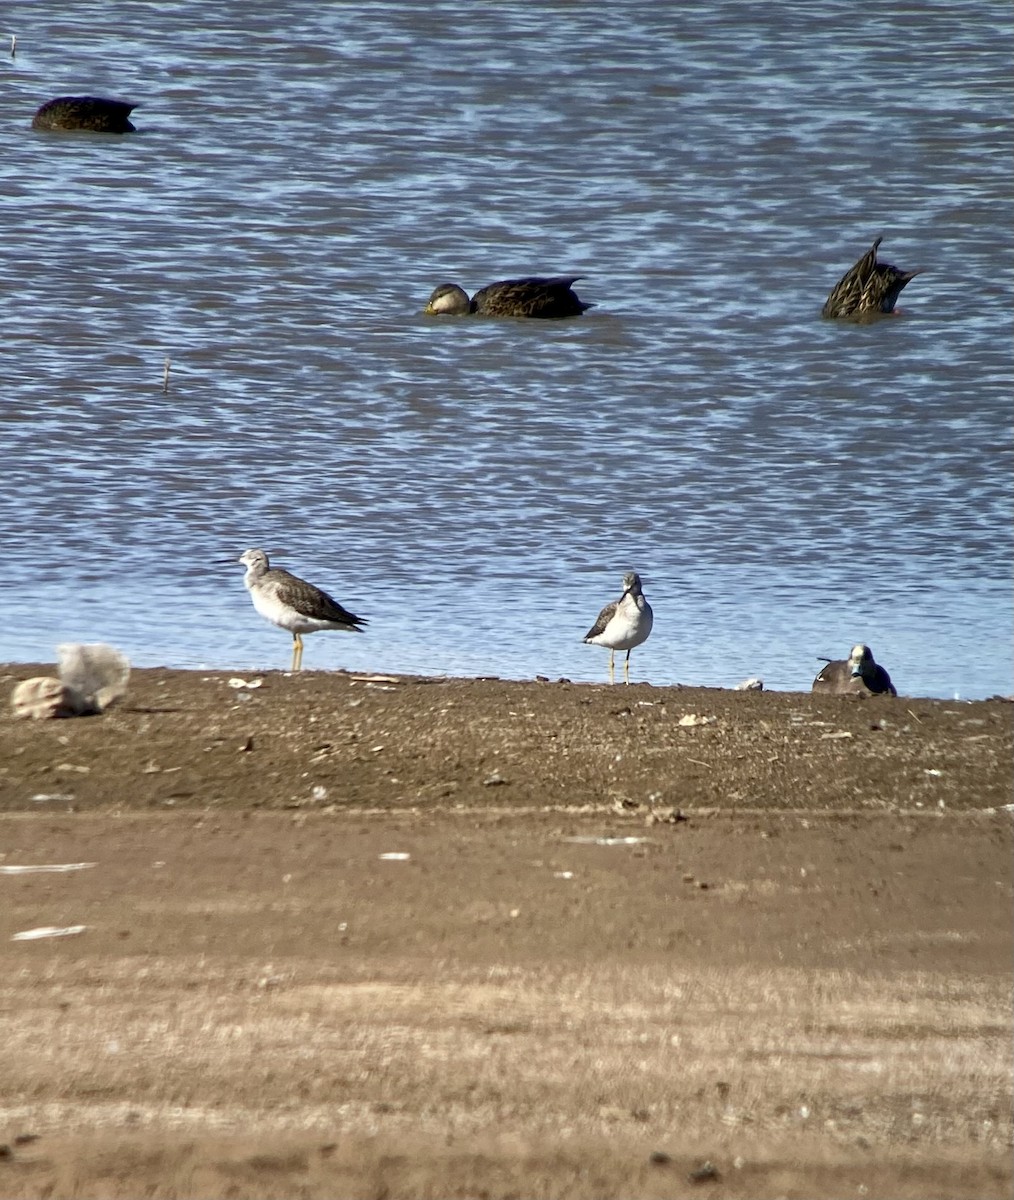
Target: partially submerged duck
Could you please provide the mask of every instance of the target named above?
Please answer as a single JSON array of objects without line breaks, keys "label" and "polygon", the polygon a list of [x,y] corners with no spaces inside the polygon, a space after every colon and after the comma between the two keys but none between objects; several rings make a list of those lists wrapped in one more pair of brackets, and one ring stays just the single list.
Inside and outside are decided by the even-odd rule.
[{"label": "partially submerged duck", "polygon": [[822,316],[829,319],[842,318],[859,318],[892,313],[902,290],[921,270],[905,272],[890,264],[877,262],[877,250],[883,238],[878,237],[870,249],[835,285],[822,309]]},{"label": "partially submerged duck", "polygon": [[811,690],[816,693],[835,694],[883,694],[898,695],[886,669],[876,663],[868,645],[858,644],[852,647],[849,659],[828,662],[814,679]]},{"label": "partially submerged duck", "polygon": [[529,277],[495,282],[479,290],[470,299],[464,289],[455,284],[441,284],[432,292],[424,312],[430,315],[464,315],[473,314],[492,317],[557,318],[578,316],[593,305],[581,301],[571,288],[580,277]]},{"label": "partially submerged duck", "polygon": [[66,96],[56,98],[43,104],[34,115],[31,127],[36,130],[78,130],[94,132],[119,134],[137,131],[128,118],[136,105],[117,100],[90,96]]}]

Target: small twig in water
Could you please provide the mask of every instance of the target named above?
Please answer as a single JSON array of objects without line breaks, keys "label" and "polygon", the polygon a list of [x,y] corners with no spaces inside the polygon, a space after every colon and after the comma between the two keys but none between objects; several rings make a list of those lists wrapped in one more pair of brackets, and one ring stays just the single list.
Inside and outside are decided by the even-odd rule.
[{"label": "small twig in water", "polygon": [[170,359],[167,355],[165,358],[164,365],[163,394],[168,394],[169,389]]},{"label": "small twig in water", "polygon": [[11,35],[11,56],[12,58],[16,57],[16,44],[17,40],[16,35]]}]

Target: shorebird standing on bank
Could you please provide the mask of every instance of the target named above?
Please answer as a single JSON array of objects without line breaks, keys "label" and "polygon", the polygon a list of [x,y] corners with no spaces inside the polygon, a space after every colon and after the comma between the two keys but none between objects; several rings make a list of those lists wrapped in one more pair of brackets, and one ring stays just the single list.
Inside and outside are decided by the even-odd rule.
[{"label": "shorebird standing on bank", "polygon": [[642,591],[641,579],[637,573],[629,572],[622,577],[624,590],[619,600],[605,606],[584,638],[585,643],[605,646],[610,649],[609,674],[610,685],[614,682],[614,656],[616,650],[627,650],[624,665],[624,682],[629,685],[629,663],[631,650],[645,641],[651,632],[653,621],[653,612]]},{"label": "shorebird standing on bank", "polygon": [[244,582],[257,612],[270,622],[293,633],[292,671],[300,671],[303,651],[302,635],[323,630],[358,631],[367,621],[346,610],[326,592],[282,569],[270,568],[268,557],[262,549],[249,549],[237,560],[247,567]]}]

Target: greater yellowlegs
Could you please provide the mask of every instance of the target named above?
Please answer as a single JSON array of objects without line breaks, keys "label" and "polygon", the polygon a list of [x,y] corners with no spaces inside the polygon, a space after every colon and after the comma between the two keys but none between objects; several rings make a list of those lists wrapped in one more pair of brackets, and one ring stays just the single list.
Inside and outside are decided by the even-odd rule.
[{"label": "greater yellowlegs", "polygon": [[623,593],[618,600],[606,605],[599,614],[594,624],[583,639],[585,643],[607,646],[610,650],[609,677],[610,684],[614,683],[614,655],[616,650],[627,650],[624,665],[624,682],[629,684],[629,663],[631,650],[645,641],[651,632],[653,621],[653,612],[642,591],[641,579],[637,573],[629,572],[623,576]]},{"label": "greater yellowlegs", "polygon": [[135,127],[128,118],[135,105],[117,100],[91,96],[64,96],[48,101],[37,110],[32,121],[32,128],[36,130],[81,130],[95,132],[120,134],[135,131]]},{"label": "greater yellowlegs", "polygon": [[893,312],[901,291],[921,270],[905,272],[892,265],[877,262],[877,252],[882,239],[878,237],[870,249],[839,281],[832,290],[822,309],[823,318],[858,318]]},{"label": "greater yellowlegs", "polygon": [[293,634],[292,672],[300,670],[303,650],[302,635],[323,630],[358,631],[367,621],[349,612],[323,590],[282,569],[270,568],[268,557],[262,549],[249,549],[237,560],[246,566],[245,583],[257,612],[271,622]]},{"label": "greater yellowlegs", "polygon": [[441,284],[432,293],[424,311],[431,315],[461,315],[474,314],[493,317],[560,318],[578,316],[593,305],[581,301],[573,291],[571,286],[581,277],[530,277],[496,282],[477,291],[471,299],[461,287],[455,284]]},{"label": "greater yellowlegs", "polygon": [[889,693],[896,696],[897,692],[886,669],[876,663],[868,645],[856,644],[852,649],[847,660],[828,661],[813,681],[811,691],[835,694],[862,692],[867,691],[874,694]]}]

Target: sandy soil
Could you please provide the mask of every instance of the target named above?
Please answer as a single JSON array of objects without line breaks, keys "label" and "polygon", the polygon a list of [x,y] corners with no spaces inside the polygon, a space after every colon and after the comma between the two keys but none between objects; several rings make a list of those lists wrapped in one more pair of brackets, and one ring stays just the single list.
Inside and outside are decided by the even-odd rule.
[{"label": "sandy soil", "polygon": [[[226,673],[135,671],[126,700],[101,717],[33,723],[0,715],[0,994],[0,1195],[23,1197],[575,1197],[1001,1197],[1011,1189],[1011,771],[1014,709],[1008,704],[467,680],[365,679],[338,673],[268,674],[233,687]],[[20,680],[51,668],[6,667],[0,699]],[[67,937],[11,940],[25,930],[82,927]],[[78,869],[29,873],[10,868],[62,864]]]}]

